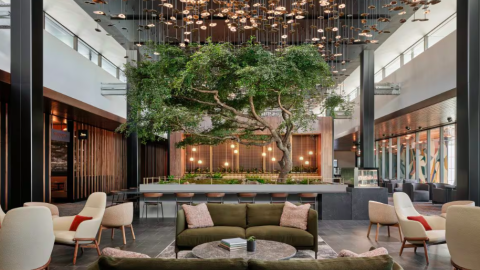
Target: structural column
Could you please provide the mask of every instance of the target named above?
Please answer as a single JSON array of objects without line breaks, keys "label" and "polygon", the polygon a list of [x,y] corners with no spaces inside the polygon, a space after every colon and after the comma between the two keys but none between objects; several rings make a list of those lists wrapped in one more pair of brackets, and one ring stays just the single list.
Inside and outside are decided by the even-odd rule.
[{"label": "structural column", "polygon": [[[139,139],[137,133],[133,131],[127,138],[127,183],[128,187],[136,187],[140,184],[141,172],[141,147]],[[137,50],[127,50],[128,61],[130,64],[134,63],[140,59],[139,54]],[[128,93],[127,95],[127,122],[130,118],[131,110],[128,100]],[[127,81],[127,92],[130,87]]]},{"label": "structural column", "polygon": [[361,167],[375,167],[374,158],[374,139],[375,141],[374,132],[374,50],[364,50],[360,56],[361,60],[360,67],[360,132]]},{"label": "structural column", "polygon": [[9,170],[9,186],[11,192],[9,198],[9,208],[22,206],[24,202],[35,201],[40,202],[44,200],[43,191],[43,103],[43,0],[16,0],[11,2],[11,89],[8,107],[8,118],[9,143],[8,148]]},{"label": "structural column", "polygon": [[475,201],[478,206],[480,202],[480,135],[479,131],[480,127],[480,97],[479,93],[480,85],[480,4],[478,0],[457,0],[457,139],[457,170],[456,174],[457,183],[456,200],[460,200],[469,199]]}]

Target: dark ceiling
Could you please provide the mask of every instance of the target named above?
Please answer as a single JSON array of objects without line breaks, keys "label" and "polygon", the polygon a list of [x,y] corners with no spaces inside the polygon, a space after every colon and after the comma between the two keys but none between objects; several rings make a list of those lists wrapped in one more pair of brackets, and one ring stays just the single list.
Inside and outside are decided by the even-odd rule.
[{"label": "dark ceiling", "polygon": [[[136,49],[135,43],[143,42],[149,39],[157,39],[161,36],[163,37],[168,36],[171,43],[178,43],[182,30],[171,28],[167,33],[159,27],[154,27],[147,30],[138,31],[139,25],[145,25],[156,20],[152,17],[148,18],[143,11],[144,9],[157,10],[159,15],[162,15],[162,3],[166,3],[159,0],[133,0],[121,1],[123,0],[110,1],[106,4],[92,4],[93,2],[82,0],[74,0],[94,19],[101,19],[100,25],[109,33],[101,32],[97,34],[107,34],[111,35],[121,44],[127,49]],[[379,42],[378,44],[369,44],[362,42],[358,42],[344,46],[342,60],[345,60],[347,64],[341,67],[346,71],[340,71],[335,77],[339,84],[359,66],[359,54],[364,48],[375,49],[385,40],[400,27],[401,23],[399,22],[401,18],[409,18],[414,12],[409,8],[405,9],[406,14],[398,16],[398,12],[384,12],[382,8],[374,12],[369,24],[377,18],[382,17],[390,18],[390,22],[384,23],[378,23],[379,30],[387,31],[391,34],[378,34],[376,38]],[[227,18],[211,17],[206,22],[218,22],[216,27],[203,31],[200,30],[198,36],[204,39],[208,36],[212,37],[214,41],[229,41],[233,43],[243,42],[249,38],[249,33],[246,31],[235,36],[227,35],[228,30],[222,21]],[[358,8],[359,4],[364,5],[371,2],[379,6],[388,1],[374,0],[370,0],[362,1],[352,0],[343,2],[347,3],[346,13],[353,15],[343,20],[347,20],[349,25],[360,26],[362,17],[358,14],[363,12]],[[306,33],[310,31],[300,30],[288,39],[288,44],[300,44],[310,37]],[[313,11],[308,14],[304,20],[299,20],[300,24],[298,28],[305,29],[307,23],[313,22],[310,18],[315,18],[319,16],[318,11]],[[93,12],[100,10],[104,11],[106,15],[97,15]],[[293,0],[284,0],[285,6],[290,6]],[[127,18],[121,20],[118,16],[121,13],[125,14]],[[181,7],[184,3],[179,1],[175,4]],[[209,8],[215,8],[215,5],[209,4]],[[166,17],[172,16],[167,12]],[[330,65],[336,65],[333,61]],[[269,37],[264,36],[265,40]]]}]

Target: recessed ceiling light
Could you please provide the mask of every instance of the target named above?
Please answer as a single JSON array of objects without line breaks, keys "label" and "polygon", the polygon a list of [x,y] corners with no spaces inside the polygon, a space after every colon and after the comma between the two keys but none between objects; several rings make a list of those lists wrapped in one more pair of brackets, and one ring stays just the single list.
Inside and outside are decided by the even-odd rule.
[{"label": "recessed ceiling light", "polygon": [[94,14],[101,15],[105,15],[105,12],[101,11],[93,11]]},{"label": "recessed ceiling light", "polygon": [[121,14],[118,15],[119,18],[125,19],[126,17],[126,15],[121,13]]},{"label": "recessed ceiling light", "polygon": [[98,28],[95,28],[95,31],[100,32],[102,31]]}]

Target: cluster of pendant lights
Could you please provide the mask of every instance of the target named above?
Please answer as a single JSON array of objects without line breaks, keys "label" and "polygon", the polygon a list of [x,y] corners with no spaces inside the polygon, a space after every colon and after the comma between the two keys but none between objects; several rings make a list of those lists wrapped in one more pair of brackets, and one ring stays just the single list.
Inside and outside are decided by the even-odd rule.
[{"label": "cluster of pendant lights", "polygon": [[[417,16],[417,10],[421,10],[423,17],[415,17],[413,21],[426,21],[430,5],[438,4],[442,0],[401,0],[397,1],[387,0],[234,0],[164,0],[138,1],[138,7],[127,6],[127,2],[123,0],[113,0],[108,3],[104,0],[93,0],[88,4],[103,4],[102,10],[93,11],[98,15],[108,15],[112,18],[126,19],[131,12],[135,14],[134,23],[137,27],[136,45],[141,47],[143,42],[168,43],[178,44],[181,48],[192,42],[203,44],[210,36],[213,42],[230,42],[239,46],[245,45],[252,35],[258,43],[272,50],[281,50],[288,46],[309,43],[318,46],[319,51],[332,68],[333,73],[343,72],[348,61],[346,58],[347,44],[360,43],[378,43],[378,35],[391,33],[387,30],[383,30],[394,15],[405,15],[407,8],[411,8]],[[109,5],[114,5],[119,14],[106,14]],[[401,23],[407,22],[405,18],[400,18]],[[218,28],[217,24],[224,24]],[[126,26],[121,29],[127,30]]]}]

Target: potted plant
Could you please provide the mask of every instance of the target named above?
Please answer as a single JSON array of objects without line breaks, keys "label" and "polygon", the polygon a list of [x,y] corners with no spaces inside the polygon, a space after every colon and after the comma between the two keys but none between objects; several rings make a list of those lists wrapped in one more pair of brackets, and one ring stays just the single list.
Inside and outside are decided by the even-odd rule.
[{"label": "potted plant", "polygon": [[250,252],[254,252],[256,249],[256,240],[255,236],[250,236],[247,240],[247,251]]}]

